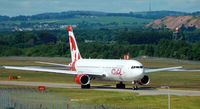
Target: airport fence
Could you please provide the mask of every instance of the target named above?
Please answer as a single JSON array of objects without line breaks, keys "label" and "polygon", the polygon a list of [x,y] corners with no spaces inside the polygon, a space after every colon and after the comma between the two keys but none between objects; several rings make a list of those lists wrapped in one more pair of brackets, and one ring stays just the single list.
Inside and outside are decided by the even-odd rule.
[{"label": "airport fence", "polygon": [[[0,109],[129,109],[115,106],[105,105],[104,104],[100,105],[91,104],[79,101],[73,101],[69,98],[56,96],[50,91],[38,91],[37,89],[33,88],[7,88],[3,87],[5,88],[0,88]],[[136,108],[139,109],[143,109],[141,108]]]}]

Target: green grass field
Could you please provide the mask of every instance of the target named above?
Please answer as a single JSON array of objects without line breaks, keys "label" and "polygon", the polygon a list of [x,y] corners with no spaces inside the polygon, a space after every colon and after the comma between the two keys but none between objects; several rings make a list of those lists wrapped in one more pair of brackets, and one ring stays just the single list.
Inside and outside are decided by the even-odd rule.
[{"label": "green grass field", "polygon": [[[167,95],[146,95],[140,96],[136,93],[131,92],[127,92],[107,91],[103,91],[84,89],[77,89],[59,88],[47,88],[47,92],[49,93],[49,91],[53,97],[54,95],[54,99],[62,97],[63,98],[77,104],[82,103],[82,104],[87,103],[87,105],[95,104],[96,105],[106,105],[110,107],[118,107],[133,109],[166,109],[168,105],[167,104],[168,102]],[[200,101],[200,97],[192,96],[179,96],[171,95],[171,101],[170,99],[172,109],[199,109],[200,106],[199,101]],[[14,88],[18,87],[18,89],[22,88],[34,88],[36,87],[20,86],[10,86],[0,85],[0,87]],[[25,99],[25,95],[23,95],[24,97]],[[28,98],[27,101],[29,101]]]},{"label": "green grass field", "polygon": [[[163,109],[167,108],[167,95],[151,95],[139,96],[135,93],[131,92],[125,92],[105,91],[74,89],[50,88],[47,90],[53,92],[57,96],[67,97],[73,99],[77,99],[84,100],[80,102],[83,102],[95,104],[105,104],[113,106],[119,106],[124,107],[144,109],[148,108],[155,109]],[[149,75],[151,79],[151,83],[147,87],[159,87],[162,85],[167,85],[173,88],[177,89],[200,90],[200,72],[159,72],[157,73],[153,73]],[[0,69],[0,80],[9,80],[8,77],[12,75],[13,76],[22,76],[22,78],[16,81],[35,81],[46,82],[67,83],[74,83],[74,76],[70,75],[59,74],[55,74],[42,72],[36,72],[24,71],[14,70]],[[200,105],[200,97],[184,96],[176,96],[172,95],[171,98],[171,108],[176,109],[199,109]],[[167,67],[176,66],[183,66],[187,68],[200,68],[198,64],[181,63],[169,62],[164,62],[149,60],[140,60],[146,67],[153,68]],[[0,65],[40,65],[35,63],[34,63],[38,58],[33,59],[25,58],[24,59],[20,58],[11,58],[0,58]],[[91,84],[108,85],[115,85],[115,82],[101,81],[92,81]],[[60,59],[51,59],[46,58],[41,61],[50,61],[48,62],[66,63],[67,59],[66,60]],[[25,87],[23,86],[13,86],[16,87]],[[128,83],[129,88],[130,87],[130,83]],[[4,85],[4,87],[10,87],[8,86]],[[143,87],[145,86],[140,86]]]},{"label": "green grass field", "polygon": [[114,27],[113,24],[114,26],[117,22],[117,24],[123,27],[124,26],[129,27],[129,26],[133,27],[137,27],[148,23],[153,20],[149,19],[146,19],[130,17],[114,17],[110,16],[112,17],[96,17],[90,18],[92,17],[80,18],[74,18],[58,19],[53,19],[39,20],[23,21],[8,21],[0,22],[0,24],[7,25],[20,25],[22,23],[37,24],[46,23],[53,24],[51,23],[58,24],[65,24],[63,25],[70,24],[77,24],[81,23],[94,24],[99,24],[108,25],[106,26],[111,25],[113,27]]},{"label": "green grass field", "polygon": [[[107,24],[115,22],[120,23],[127,23],[131,24],[132,23],[136,23],[136,22],[140,24],[147,23],[153,20],[139,18],[129,17],[96,17],[92,18],[86,17],[88,18],[68,18],[59,20],[57,19],[38,20],[26,21],[23,22],[34,23],[55,23],[68,24],[68,23],[72,24],[84,22],[92,23],[96,23]],[[9,24],[14,24],[19,25],[20,23],[20,21],[3,21],[5,22],[0,22],[0,23]]]},{"label": "green grass field", "polygon": [[71,23],[73,24],[79,22],[77,23],[85,22],[92,23],[96,23],[107,24],[115,22],[123,24],[121,23],[127,23],[132,24],[130,23],[134,23],[138,22],[136,23],[141,24],[146,23],[152,21],[147,19],[142,19],[131,17],[97,17],[95,18],[83,18],[85,19],[81,18],[74,18],[62,20],[57,20],[57,21],[55,20],[56,23],[60,23],[64,24]]},{"label": "green grass field", "polygon": [[[138,108],[136,107],[145,108],[151,108],[162,109],[167,108],[167,96],[163,95],[153,95],[139,96],[135,93],[129,92],[123,92],[105,91],[88,90],[74,89],[50,89],[54,91],[54,93],[59,95],[60,96],[64,96],[69,97],[72,99],[82,99],[86,102],[98,104],[102,104],[115,105],[125,107]],[[200,107],[199,100],[200,102],[200,97],[179,96],[178,96],[171,96],[171,105],[173,109],[197,109]]]}]

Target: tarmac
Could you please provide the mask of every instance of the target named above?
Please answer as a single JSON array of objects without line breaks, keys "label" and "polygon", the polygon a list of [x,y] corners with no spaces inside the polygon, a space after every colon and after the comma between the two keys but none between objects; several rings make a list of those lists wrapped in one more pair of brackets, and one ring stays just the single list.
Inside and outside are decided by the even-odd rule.
[{"label": "tarmac", "polygon": [[[170,93],[170,95],[187,96],[200,96],[200,91],[184,90],[164,89],[147,88],[139,88],[139,90],[133,90],[132,88],[120,89],[116,89],[115,87],[111,86],[99,86],[93,85],[95,86],[91,86],[91,90],[95,90],[112,91],[129,92],[134,92],[139,94],[140,95],[168,95],[166,94]],[[0,84],[3,85],[12,85],[29,86],[37,86],[35,87],[40,86],[50,87],[59,88],[80,88],[80,85],[76,84],[72,84],[56,83],[52,83],[36,82],[30,82],[14,81],[0,81]]]}]

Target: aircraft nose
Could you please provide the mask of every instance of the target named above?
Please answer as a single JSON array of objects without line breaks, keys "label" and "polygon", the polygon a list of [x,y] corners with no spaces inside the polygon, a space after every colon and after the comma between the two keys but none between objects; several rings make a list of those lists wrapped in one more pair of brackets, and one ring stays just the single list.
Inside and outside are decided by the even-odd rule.
[{"label": "aircraft nose", "polygon": [[139,69],[135,71],[134,70],[134,75],[135,73],[138,77],[139,76],[143,75],[144,69]]},{"label": "aircraft nose", "polygon": [[133,70],[131,75],[133,76],[131,76],[133,80],[134,77],[134,80],[138,80],[142,78],[144,76],[143,71],[144,73],[144,69],[136,69],[138,70]]},{"label": "aircraft nose", "polygon": [[144,73],[144,69],[142,69],[144,68],[140,69],[138,73],[140,74],[138,75],[142,75]]},{"label": "aircraft nose", "polygon": [[144,68],[142,68],[141,71],[142,75],[144,72]]}]

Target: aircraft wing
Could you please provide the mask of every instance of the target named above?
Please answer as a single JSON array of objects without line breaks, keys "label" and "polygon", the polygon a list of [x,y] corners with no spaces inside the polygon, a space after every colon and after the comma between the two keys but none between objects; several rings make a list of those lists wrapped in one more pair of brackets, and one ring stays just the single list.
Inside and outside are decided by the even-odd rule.
[{"label": "aircraft wing", "polygon": [[68,74],[76,75],[81,74],[85,74],[93,76],[104,76],[104,74],[97,72],[84,72],[80,71],[80,72],[75,71],[65,70],[51,69],[40,68],[34,67],[25,67],[11,66],[1,66],[2,68],[9,69],[23,70],[32,71],[48,72],[53,73]]},{"label": "aircraft wing", "polygon": [[151,69],[145,69],[144,73],[147,73],[145,74],[150,73],[157,72],[166,71],[170,71],[183,68],[182,66],[177,66],[179,67],[171,67],[165,68]]},{"label": "aircraft wing", "polygon": [[62,64],[54,63],[46,62],[36,61],[36,63],[44,64],[53,65],[66,67],[72,67],[70,65]]}]

